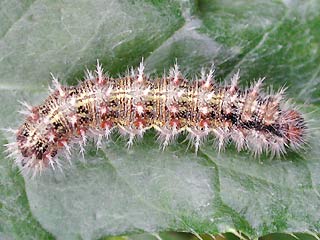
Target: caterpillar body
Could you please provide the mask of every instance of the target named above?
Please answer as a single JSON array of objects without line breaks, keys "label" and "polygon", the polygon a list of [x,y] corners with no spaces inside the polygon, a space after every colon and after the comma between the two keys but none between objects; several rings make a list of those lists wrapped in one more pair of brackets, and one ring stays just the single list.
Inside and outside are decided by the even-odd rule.
[{"label": "caterpillar body", "polygon": [[179,134],[184,132],[194,145],[196,151],[209,135],[215,135],[218,151],[230,140],[234,142],[238,150],[247,149],[256,155],[266,152],[273,156],[285,154],[288,148],[298,149],[305,143],[306,123],[300,112],[290,106],[286,106],[284,98],[284,88],[274,94],[266,94],[260,91],[263,79],[259,80],[249,88],[242,90],[238,87],[239,71],[232,78],[230,84],[222,86],[215,82],[212,69],[206,73],[203,70],[200,79],[193,81],[189,81],[183,77],[177,64],[169,70],[169,75],[161,78],[151,79],[144,74],[144,66],[142,61],[137,70],[133,70],[124,77],[112,78],[104,74],[101,65],[97,61],[97,70],[93,73],[87,70],[85,80],[76,86],[63,87],[53,75],[53,83],[55,88],[42,104],[34,107],[27,105],[27,116],[24,122],[15,132],[15,141],[7,145],[7,151],[16,158],[16,163],[25,171],[32,170],[37,173],[48,167],[55,168],[60,165],[58,157],[63,155],[69,157],[72,153],[71,149],[77,142],[82,153],[88,137],[94,137],[99,148],[103,137],[108,138],[113,130],[118,130],[120,134],[128,137],[128,146],[132,145],[134,139],[142,136],[147,130],[152,128],[157,131],[159,140],[164,148]]}]

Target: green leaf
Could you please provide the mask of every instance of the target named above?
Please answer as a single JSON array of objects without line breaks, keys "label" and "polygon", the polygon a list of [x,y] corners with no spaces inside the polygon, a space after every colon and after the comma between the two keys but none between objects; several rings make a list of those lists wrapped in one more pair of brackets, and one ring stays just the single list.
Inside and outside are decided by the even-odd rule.
[{"label": "green leaf", "polygon": [[[12,162],[5,157],[1,147],[0,172],[0,237],[25,238],[44,238],[73,239],[77,238],[94,239],[106,236],[143,232],[151,233],[172,230],[196,233],[217,233],[238,230],[253,238],[275,232],[320,232],[320,155],[319,151],[320,59],[319,49],[320,35],[320,3],[316,0],[298,1],[215,1],[211,0],[185,1],[105,1],[52,1],[48,0],[28,1],[1,0],[0,5],[0,114],[0,128],[17,127],[24,119],[17,113],[20,108],[17,100],[25,100],[35,105],[40,104],[48,94],[46,89],[50,82],[49,72],[55,73],[66,85],[75,85],[82,76],[86,67],[93,69],[96,59],[100,59],[107,71],[114,76],[125,71],[128,66],[137,66],[143,56],[149,73],[159,75],[177,60],[188,77],[193,78],[202,66],[209,68],[214,61],[216,68],[216,78],[221,81],[228,81],[234,72],[241,68],[241,85],[245,86],[257,78],[266,76],[265,85],[277,89],[284,85],[288,87],[287,96],[297,103],[309,122],[310,134],[307,150],[297,153],[291,152],[283,159],[271,159],[265,156],[255,160],[246,152],[237,153],[232,145],[219,155],[211,140],[197,154],[181,139],[164,151],[159,149],[154,132],[150,132],[130,150],[126,149],[124,140],[115,137],[104,145],[103,150],[96,151],[94,144],[88,145],[84,161],[75,150],[72,167],[66,166],[63,173],[49,171],[34,179],[22,179]],[[1,144],[12,140],[10,134],[1,133]]]}]

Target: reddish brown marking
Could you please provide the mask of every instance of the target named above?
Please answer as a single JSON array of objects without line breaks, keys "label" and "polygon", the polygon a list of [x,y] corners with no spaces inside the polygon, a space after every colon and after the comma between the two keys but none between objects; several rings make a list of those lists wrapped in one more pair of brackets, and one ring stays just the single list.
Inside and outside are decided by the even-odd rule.
[{"label": "reddish brown marking", "polygon": [[64,144],[68,142],[69,141],[65,138],[66,139],[59,139],[58,142],[57,141],[59,147],[64,147]]},{"label": "reddish brown marking", "polygon": [[143,128],[145,126],[146,122],[143,118],[138,117],[134,122],[134,126],[137,128]]},{"label": "reddish brown marking", "polygon": [[301,129],[300,129],[297,127],[289,125],[288,128],[287,132],[287,136],[291,141],[295,141],[298,140],[302,137],[302,133]]},{"label": "reddish brown marking", "polygon": [[107,120],[103,121],[102,121],[100,125],[102,129],[108,129],[109,127],[109,130],[112,126],[114,124],[110,121]]},{"label": "reddish brown marking", "polygon": [[180,123],[179,119],[173,119],[171,120],[170,121],[170,126],[173,127],[178,127],[176,128],[180,127]]},{"label": "reddish brown marking", "polygon": [[301,114],[294,110],[288,110],[285,114],[285,119],[286,117],[285,123],[286,121],[287,127],[286,134],[288,139],[293,142],[299,142],[303,141],[303,137],[305,133],[304,123],[302,120]]},{"label": "reddish brown marking", "polygon": [[99,80],[98,76],[96,79],[96,82],[100,85],[104,85],[106,83],[106,79],[104,76],[102,80]]},{"label": "reddish brown marking", "polygon": [[204,128],[205,127],[209,127],[210,123],[210,121],[206,119],[202,120],[201,120],[199,124],[200,127]]},{"label": "reddish brown marking", "polygon": [[87,128],[81,127],[79,128],[77,128],[76,131],[79,136],[80,136],[87,131]]}]

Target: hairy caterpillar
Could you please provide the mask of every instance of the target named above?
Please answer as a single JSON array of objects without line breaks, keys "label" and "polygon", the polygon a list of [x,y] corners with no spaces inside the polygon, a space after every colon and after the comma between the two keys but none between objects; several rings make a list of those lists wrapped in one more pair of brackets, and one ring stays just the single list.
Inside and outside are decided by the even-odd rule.
[{"label": "hairy caterpillar", "polygon": [[128,146],[132,145],[134,138],[141,137],[149,128],[154,128],[159,134],[158,138],[164,149],[179,133],[186,132],[196,151],[208,135],[212,134],[216,137],[218,151],[222,148],[224,144],[230,140],[234,142],[238,150],[247,149],[255,155],[259,155],[265,151],[273,156],[284,154],[287,148],[297,149],[303,145],[307,128],[305,121],[300,113],[292,107],[288,107],[283,99],[284,89],[275,94],[266,94],[259,92],[263,79],[259,79],[256,83],[247,89],[241,90],[238,86],[239,72],[233,76],[229,85],[222,86],[214,82],[212,68],[207,74],[202,70],[201,78],[191,82],[184,78],[180,72],[177,63],[170,69],[169,76],[150,80],[144,73],[144,66],[142,61],[137,70],[133,70],[124,77],[114,78],[109,77],[103,73],[102,67],[97,61],[97,70],[93,73],[87,70],[85,80],[77,86],[63,87],[53,75],[53,83],[55,88],[46,100],[41,105],[33,107],[25,104],[27,108],[25,121],[15,132],[15,141],[7,145],[7,150],[16,160],[17,164],[27,171],[32,170],[37,173],[49,166],[53,168],[60,165],[58,157],[64,155],[70,158],[72,145],[78,143],[82,153],[88,137],[95,138],[99,148],[103,137],[108,138],[113,130],[117,130],[123,135],[128,137]]}]

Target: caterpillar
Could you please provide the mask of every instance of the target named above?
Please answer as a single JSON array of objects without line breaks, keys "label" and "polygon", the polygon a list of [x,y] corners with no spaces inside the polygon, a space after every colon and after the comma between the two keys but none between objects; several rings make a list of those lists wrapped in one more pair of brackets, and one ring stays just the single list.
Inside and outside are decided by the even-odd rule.
[{"label": "caterpillar", "polygon": [[209,135],[215,136],[219,152],[227,142],[233,141],[238,151],[246,149],[258,156],[264,152],[273,156],[285,154],[288,148],[298,149],[304,145],[307,126],[301,113],[293,107],[286,104],[284,97],[284,88],[273,94],[262,93],[261,88],[264,79],[260,79],[251,86],[243,90],[238,87],[239,71],[231,78],[230,84],[221,85],[214,81],[214,70],[202,71],[199,79],[189,82],[181,73],[177,64],[171,68],[168,75],[160,78],[150,79],[144,72],[143,59],[139,66],[136,70],[132,69],[123,77],[113,78],[104,74],[101,64],[97,60],[97,66],[94,72],[87,70],[85,80],[75,86],[62,86],[52,74],[54,89],[50,88],[50,94],[41,105],[33,107],[26,103],[26,119],[18,129],[13,131],[15,136],[15,141],[7,145],[7,152],[16,159],[16,163],[25,171],[40,172],[48,167],[54,169],[60,165],[59,156],[65,156],[69,159],[72,154],[71,148],[78,143],[82,154],[88,138],[94,138],[99,148],[103,137],[108,139],[113,130],[117,130],[122,135],[128,138],[127,146],[131,146],[135,138],[141,138],[147,130],[153,128],[158,134],[158,140],[163,148],[169,144],[181,133],[186,133],[193,144],[196,152]]}]

